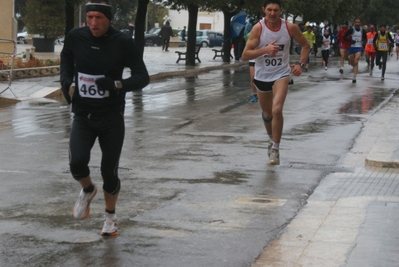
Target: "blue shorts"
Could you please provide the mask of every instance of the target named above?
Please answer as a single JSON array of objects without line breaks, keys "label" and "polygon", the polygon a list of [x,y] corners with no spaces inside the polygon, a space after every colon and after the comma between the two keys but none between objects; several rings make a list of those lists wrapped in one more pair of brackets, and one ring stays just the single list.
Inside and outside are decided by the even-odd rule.
[{"label": "blue shorts", "polygon": [[349,55],[359,53],[357,52],[362,52],[363,50],[363,48],[361,47],[349,47],[348,52]]}]

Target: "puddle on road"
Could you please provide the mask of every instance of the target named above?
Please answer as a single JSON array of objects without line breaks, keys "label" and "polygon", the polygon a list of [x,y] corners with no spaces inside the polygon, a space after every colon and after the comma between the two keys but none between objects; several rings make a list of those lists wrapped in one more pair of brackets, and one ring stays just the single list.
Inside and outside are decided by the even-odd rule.
[{"label": "puddle on road", "polygon": [[290,130],[290,131],[286,133],[288,137],[288,135],[292,136],[305,135],[311,133],[320,133],[322,132],[331,125],[331,120],[315,120],[317,121],[312,121],[307,123],[298,125]]},{"label": "puddle on road", "polygon": [[223,172],[216,172],[214,173],[214,177],[210,178],[189,179],[185,179],[163,178],[159,179],[164,182],[175,181],[184,183],[195,184],[210,183],[235,185],[244,183],[249,178],[248,174],[243,173],[235,171],[227,171]]},{"label": "puddle on road", "polygon": [[379,106],[384,101],[392,96],[394,89],[385,89],[367,88],[362,95],[346,103],[341,106],[338,112],[340,114],[365,114],[371,110]]},{"label": "puddle on road", "polygon": [[330,77],[326,76],[320,77],[309,76],[309,80],[313,82],[320,82],[333,81],[337,81],[342,80],[342,78],[334,77]]}]

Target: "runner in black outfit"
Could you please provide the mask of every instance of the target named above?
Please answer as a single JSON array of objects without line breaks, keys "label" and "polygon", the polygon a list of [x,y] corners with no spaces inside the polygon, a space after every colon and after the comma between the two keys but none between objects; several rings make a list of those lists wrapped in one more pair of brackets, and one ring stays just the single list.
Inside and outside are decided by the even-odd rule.
[{"label": "runner in black outfit", "polygon": [[[149,83],[149,76],[141,55],[133,42],[132,38],[112,28],[109,23],[112,18],[112,12],[109,0],[92,0],[86,4],[86,18],[88,27],[72,29],[66,37],[61,56],[61,79],[62,91],[68,103],[72,103],[72,110],[74,117],[70,137],[69,153],[70,157],[70,169],[73,176],[81,184],[82,189],[73,210],[73,216],[78,219],[84,219],[88,217],[90,211],[89,204],[97,192],[97,187],[91,182],[89,166],[90,152],[97,138],[102,151],[101,170],[105,203],[104,226],[101,232],[102,235],[116,235],[118,231],[115,210],[117,199],[121,185],[118,175],[118,168],[125,132],[123,116],[126,92],[141,89]],[[130,68],[131,74],[130,78],[122,79],[124,66]],[[71,99],[68,91],[75,77],[75,90]]]}]

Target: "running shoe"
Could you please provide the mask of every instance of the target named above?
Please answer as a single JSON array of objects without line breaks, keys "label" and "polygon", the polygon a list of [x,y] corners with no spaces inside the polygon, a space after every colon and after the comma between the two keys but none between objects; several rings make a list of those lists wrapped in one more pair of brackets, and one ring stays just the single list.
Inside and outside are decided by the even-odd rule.
[{"label": "running shoe", "polygon": [[273,142],[271,141],[269,141],[267,155],[268,153],[268,157],[270,158],[272,149]]},{"label": "running shoe", "polygon": [[79,219],[83,220],[87,218],[89,216],[90,212],[90,203],[92,199],[93,199],[97,192],[97,188],[93,183],[94,189],[94,191],[92,192],[87,193],[82,190],[84,189],[82,189],[73,209],[73,216],[75,219]]},{"label": "running shoe", "polygon": [[104,225],[102,229],[101,234],[103,236],[114,236],[118,235],[118,225],[117,218],[116,214],[111,214],[107,212],[105,212],[104,215]]},{"label": "running shoe", "polygon": [[342,75],[343,73],[343,69],[341,67],[339,71]]},{"label": "running shoe", "polygon": [[325,66],[325,70],[327,70],[327,66]]},{"label": "running shoe", "polygon": [[382,77],[381,76],[381,80],[384,80],[386,78]]},{"label": "running shoe", "polygon": [[250,101],[250,102],[255,103],[258,101],[258,96],[255,94],[254,94],[251,100]]},{"label": "running shoe", "polygon": [[277,149],[272,149],[271,152],[269,160],[269,164],[272,165],[278,165],[280,164],[279,155],[279,150]]},{"label": "running shoe", "polygon": [[354,77],[352,80],[352,83],[356,83],[356,79]]}]

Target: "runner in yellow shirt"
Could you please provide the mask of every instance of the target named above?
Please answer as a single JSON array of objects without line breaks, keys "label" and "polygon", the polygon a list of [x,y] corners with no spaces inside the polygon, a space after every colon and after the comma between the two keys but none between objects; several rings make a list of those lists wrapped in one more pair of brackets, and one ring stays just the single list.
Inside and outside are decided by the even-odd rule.
[{"label": "runner in yellow shirt", "polygon": [[[384,25],[380,25],[380,29],[374,38],[374,46],[377,52],[376,53],[376,65],[379,66],[380,71],[382,68],[381,80],[382,80],[386,79],[384,78],[386,67],[387,57],[388,59],[389,48],[393,40],[390,34],[386,32],[386,26]],[[381,61],[382,58],[382,63]]]},{"label": "runner in yellow shirt", "polygon": [[[310,24],[306,24],[307,28],[307,31],[303,32],[303,34],[305,38],[308,42],[310,46],[310,50],[311,52],[313,47],[316,43],[316,38],[314,33],[313,32],[312,26]],[[308,66],[310,61],[310,56],[309,56],[306,63],[305,67],[305,71],[307,71],[308,70]]]}]

